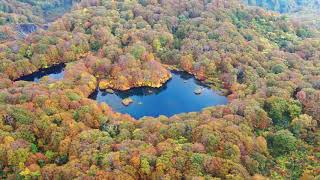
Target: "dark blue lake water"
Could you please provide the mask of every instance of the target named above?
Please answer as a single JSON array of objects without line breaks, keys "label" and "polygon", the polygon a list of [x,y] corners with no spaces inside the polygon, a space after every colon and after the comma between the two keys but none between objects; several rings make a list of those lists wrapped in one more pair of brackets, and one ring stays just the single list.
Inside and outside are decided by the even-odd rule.
[{"label": "dark blue lake water", "polygon": [[20,80],[27,81],[39,82],[42,77],[47,76],[51,79],[58,80],[63,79],[64,75],[64,69],[66,65],[64,64],[59,64],[49,67],[50,68],[40,69],[40,70],[28,75],[20,77],[21,78],[16,79],[16,81]]},{"label": "dark blue lake water", "polygon": [[[137,119],[146,116],[156,117],[160,115],[164,115],[169,117],[175,114],[199,111],[205,107],[228,104],[228,99],[224,96],[218,94],[220,92],[214,91],[196,79],[191,75],[186,73],[173,71],[172,74],[172,79],[170,80],[160,88],[152,88],[148,87],[134,88],[127,91],[114,91],[114,93],[107,93],[109,92],[99,90],[90,96],[90,98],[96,99],[99,103],[104,102],[111,106],[117,112],[128,114]],[[122,100],[129,97],[132,99],[133,103],[128,106],[122,105]],[[201,94],[197,95],[193,92],[197,89],[201,89]]]}]

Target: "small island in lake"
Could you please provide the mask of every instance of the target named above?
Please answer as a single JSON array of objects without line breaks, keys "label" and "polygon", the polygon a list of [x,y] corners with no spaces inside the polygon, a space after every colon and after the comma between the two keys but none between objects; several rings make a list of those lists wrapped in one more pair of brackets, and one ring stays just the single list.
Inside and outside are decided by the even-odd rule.
[{"label": "small island in lake", "polygon": [[194,92],[196,95],[200,95],[202,93],[202,89],[200,88],[198,88],[194,90]]},{"label": "small island in lake", "polygon": [[122,100],[122,104],[126,106],[131,105],[129,104],[133,103],[133,100],[130,98],[126,98]]}]

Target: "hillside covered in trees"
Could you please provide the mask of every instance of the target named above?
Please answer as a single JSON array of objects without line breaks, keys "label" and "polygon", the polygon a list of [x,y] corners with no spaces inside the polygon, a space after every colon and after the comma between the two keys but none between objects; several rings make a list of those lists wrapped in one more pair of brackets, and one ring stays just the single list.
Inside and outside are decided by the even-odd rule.
[{"label": "hillside covered in trees", "polygon": [[[76,1],[56,0],[45,1],[31,0],[0,0],[0,179],[252,179],[256,180],[271,179],[320,179],[320,31],[316,27],[294,21],[277,13],[250,6],[240,0],[80,0]],[[198,112],[180,114],[169,117],[144,117],[138,120],[127,115],[115,112],[105,103],[98,103],[88,97],[98,88],[121,90],[144,86],[159,87],[170,78],[170,68],[186,71],[213,88],[225,92],[230,102],[226,105],[210,107]],[[62,63],[66,64],[64,79],[56,80],[45,77],[38,82],[17,81],[20,77]],[[22,37],[16,30],[19,25],[27,23],[41,27],[47,24],[46,16],[55,16],[47,28],[40,28]],[[64,15],[59,12],[67,3],[68,7]]]},{"label": "hillside covered in trees", "polygon": [[22,0],[0,0],[0,25],[7,23],[16,23],[16,22],[20,23],[25,22],[42,23],[46,22],[51,21],[71,8],[78,0]]},{"label": "hillside covered in trees", "polygon": [[267,0],[244,0],[243,2],[251,6],[261,7],[262,8],[276,12],[278,12],[287,16],[295,23],[297,23],[320,29],[320,16],[320,1],[318,0],[273,0],[275,1]]},{"label": "hillside covered in trees", "polygon": [[281,13],[290,13],[305,10],[309,10],[309,11],[313,9],[316,10],[320,10],[320,1],[318,0],[245,0],[243,1],[249,5],[253,5],[258,6],[265,8],[269,10],[277,11]]}]

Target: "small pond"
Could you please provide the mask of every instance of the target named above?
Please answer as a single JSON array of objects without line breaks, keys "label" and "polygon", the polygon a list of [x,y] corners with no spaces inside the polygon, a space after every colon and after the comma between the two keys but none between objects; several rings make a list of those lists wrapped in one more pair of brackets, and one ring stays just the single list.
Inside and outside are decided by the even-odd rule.
[{"label": "small pond", "polygon": [[[114,91],[114,93],[98,90],[89,97],[95,99],[100,103],[104,102],[111,106],[116,111],[121,113],[128,114],[137,119],[146,116],[156,117],[160,115],[164,115],[169,117],[175,114],[199,111],[205,107],[228,104],[227,97],[220,95],[218,91],[214,91],[196,79],[192,75],[182,72],[172,71],[172,78],[160,88],[152,88],[148,87],[134,88],[127,91]],[[126,106],[122,104],[122,100],[126,98],[130,98],[134,101],[130,105]],[[195,94],[195,90],[201,90],[201,94]]]},{"label": "small pond", "polygon": [[18,81],[20,80],[27,81],[39,82],[42,77],[47,76],[51,79],[58,80],[63,79],[64,75],[64,69],[66,65],[64,64],[57,64],[59,65],[55,65],[48,68],[42,69],[31,74],[23,76],[15,80]]}]

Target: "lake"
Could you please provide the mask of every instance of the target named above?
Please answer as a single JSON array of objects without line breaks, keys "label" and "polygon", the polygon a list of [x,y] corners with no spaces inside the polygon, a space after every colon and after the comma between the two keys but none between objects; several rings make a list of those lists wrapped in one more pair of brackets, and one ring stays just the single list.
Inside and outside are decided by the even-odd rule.
[{"label": "lake", "polygon": [[57,64],[59,65],[55,65],[48,68],[40,69],[40,70],[28,75],[23,76],[15,80],[18,81],[20,80],[27,81],[39,82],[42,77],[47,76],[51,79],[58,80],[63,79],[64,75],[64,69],[66,65],[64,64]]},{"label": "lake", "polygon": [[[164,115],[169,117],[176,114],[190,112],[200,111],[204,108],[211,106],[223,105],[229,103],[226,97],[219,94],[219,92],[213,90],[194,78],[194,76],[184,72],[172,71],[172,78],[160,88],[155,88],[145,87],[135,88],[125,91],[114,91],[114,93],[109,93],[105,91],[98,90],[89,97],[93,99],[96,99],[98,103],[106,102],[114,110],[121,113],[128,114],[137,119],[146,116],[158,117],[160,115]],[[134,101],[130,105],[126,106],[122,104],[122,100],[126,98],[130,98]],[[201,90],[201,94],[195,94],[195,90]]]}]

